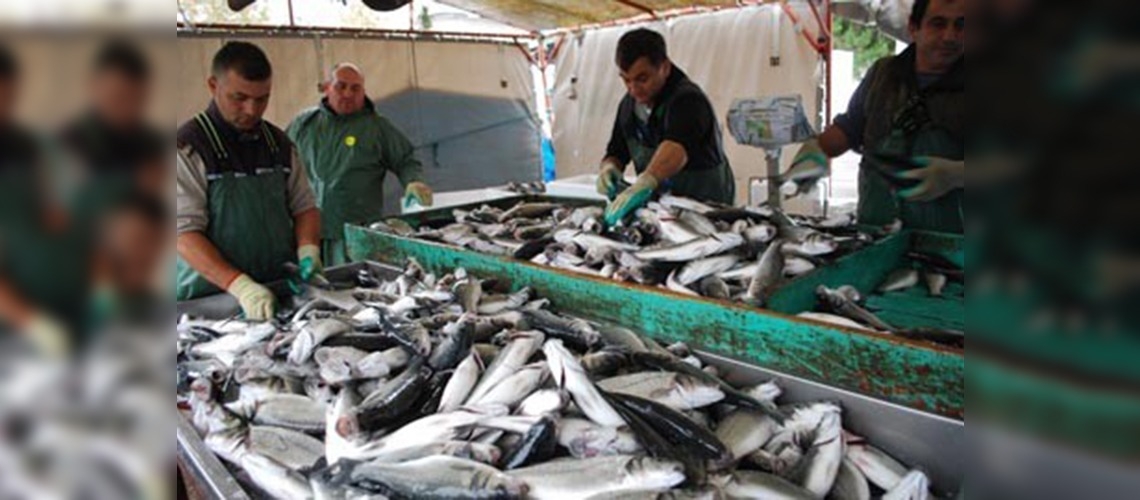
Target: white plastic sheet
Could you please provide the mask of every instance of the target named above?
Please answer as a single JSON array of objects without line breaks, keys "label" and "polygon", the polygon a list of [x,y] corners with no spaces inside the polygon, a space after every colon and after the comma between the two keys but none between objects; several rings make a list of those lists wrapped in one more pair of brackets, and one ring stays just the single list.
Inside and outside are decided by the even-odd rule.
[{"label": "white plastic sheet", "polygon": [[[780,9],[776,4],[741,8],[701,15],[681,17],[666,23],[652,23],[644,25],[665,35],[670,58],[704,90],[711,100],[724,136],[725,148],[736,177],[737,204],[748,201],[748,178],[767,175],[763,150],[736,144],[726,129],[725,119],[733,99],[793,94],[801,94],[807,116],[817,131],[820,124],[818,99],[822,92],[822,65],[820,57],[794,29],[786,15],[773,16],[772,9]],[[554,99],[553,135],[559,178],[594,172],[602,156],[611,133],[618,104],[625,93],[614,60],[616,45],[621,35],[634,27],[616,27],[590,31],[567,40],[558,55]],[[801,19],[810,20],[812,16],[806,5],[792,4]],[[783,168],[787,168],[794,153],[794,146],[784,148]],[[778,30],[779,47],[772,47],[772,30]],[[772,65],[773,57],[778,57],[779,65]]]}]

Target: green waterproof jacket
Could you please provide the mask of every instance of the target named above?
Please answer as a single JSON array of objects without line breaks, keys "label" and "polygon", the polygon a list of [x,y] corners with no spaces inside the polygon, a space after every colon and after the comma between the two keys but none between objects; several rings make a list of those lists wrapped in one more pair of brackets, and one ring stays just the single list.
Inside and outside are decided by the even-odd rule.
[{"label": "green waterproof jacket", "polygon": [[[395,173],[402,186],[422,179],[422,165],[414,154],[414,145],[391,122],[376,111],[371,101],[366,99],[364,109],[351,115],[339,115],[332,110],[324,99],[319,105],[301,112],[287,128],[287,134],[293,141],[304,164],[321,213],[322,239],[326,240],[326,245],[343,241],[345,223],[372,223],[383,215],[383,183],[388,172]],[[334,263],[340,260],[333,256],[325,255],[326,263]]]}]

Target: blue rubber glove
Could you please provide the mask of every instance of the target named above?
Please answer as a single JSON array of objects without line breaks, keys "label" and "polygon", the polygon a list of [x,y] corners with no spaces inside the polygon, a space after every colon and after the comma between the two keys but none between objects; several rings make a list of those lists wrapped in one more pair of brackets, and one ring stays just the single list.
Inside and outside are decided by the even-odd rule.
[{"label": "blue rubber glove", "polygon": [[298,276],[300,280],[307,283],[311,281],[313,277],[319,274],[323,271],[323,266],[320,257],[320,250],[317,245],[308,244],[300,246],[297,251],[299,266],[299,272]]},{"label": "blue rubber glove", "polygon": [[802,144],[793,160],[791,167],[782,176],[781,191],[788,197],[797,196],[811,190],[820,179],[828,174],[828,158],[821,148],[817,139],[810,139]]},{"label": "blue rubber glove", "polygon": [[406,186],[403,201],[403,205],[405,209],[410,207],[413,201],[424,207],[429,207],[433,205],[433,192],[429,186],[422,182],[411,182]]},{"label": "blue rubber glove", "polygon": [[609,200],[614,200],[618,193],[623,173],[609,162],[605,162],[599,172],[596,183],[596,189],[599,194],[604,196]]},{"label": "blue rubber glove", "polygon": [[634,183],[614,199],[608,206],[604,215],[604,220],[607,227],[612,227],[619,221],[623,220],[630,213],[645,205],[659,185],[658,180],[651,174],[647,172],[640,175]]}]

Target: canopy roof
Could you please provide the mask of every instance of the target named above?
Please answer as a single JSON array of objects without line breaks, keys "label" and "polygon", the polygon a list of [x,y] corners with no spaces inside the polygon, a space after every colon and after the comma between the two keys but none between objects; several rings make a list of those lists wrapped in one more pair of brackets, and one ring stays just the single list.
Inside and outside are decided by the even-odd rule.
[{"label": "canopy roof", "polygon": [[733,0],[438,0],[443,3],[475,13],[483,17],[532,31],[547,31],[608,23],[643,16],[651,18],[670,12],[687,9],[735,7],[747,3],[759,3]]}]

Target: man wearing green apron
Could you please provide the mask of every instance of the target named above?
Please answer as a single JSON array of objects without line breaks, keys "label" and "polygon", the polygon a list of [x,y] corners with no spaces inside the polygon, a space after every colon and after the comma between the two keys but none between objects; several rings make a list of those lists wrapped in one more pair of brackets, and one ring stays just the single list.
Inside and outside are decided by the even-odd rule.
[{"label": "man wearing green apron", "polygon": [[859,173],[858,219],[861,223],[881,225],[900,219],[907,228],[956,233],[964,232],[965,116],[964,20],[967,8],[966,0],[916,0],[908,25],[914,43],[899,55],[877,61],[852,97],[847,113],[836,117],[834,124],[801,147],[784,179],[800,193],[805,192],[828,171],[828,160],[854,148],[863,155]]},{"label": "man wearing green apron", "polygon": [[[667,58],[665,40],[661,35],[648,29],[637,29],[624,34],[619,41],[615,60],[628,92],[620,103],[611,137],[598,175],[597,191],[612,201],[605,211],[606,224],[613,225],[646,203],[655,192],[667,192],[706,201],[733,204],[735,197],[735,180],[724,151],[720,129],[712,104],[700,88]],[[631,160],[639,176],[632,185],[619,193],[624,168]]]},{"label": "man wearing green apron", "polygon": [[19,76],[19,67],[13,54],[0,44],[0,334],[20,333],[41,354],[56,357],[65,356],[83,337],[90,279],[90,248],[53,187],[48,150],[37,136],[14,122],[14,114]]},{"label": "man wearing green apron", "polygon": [[301,162],[285,132],[262,119],[270,97],[272,69],[264,53],[255,45],[243,42],[229,42],[216,53],[207,83],[213,98],[209,107],[182,125],[177,133],[177,249],[179,253],[176,300],[188,300],[224,290],[237,298],[248,320],[266,320],[274,315],[275,297],[262,283],[286,278],[285,263],[300,262],[302,280],[320,270],[320,217]]},{"label": "man wearing green apron", "polygon": [[407,208],[413,201],[423,206],[432,205],[432,190],[422,181],[422,166],[415,156],[413,145],[402,133],[377,111],[365,94],[365,80],[359,68],[349,62],[335,65],[323,85],[324,97],[318,105],[303,111],[292,121],[287,130],[307,168],[308,179],[313,187],[321,216],[323,255],[328,265],[339,265],[347,262],[344,240],[344,223],[368,224],[380,218],[383,212],[383,185],[386,174],[391,171],[405,187],[403,203]]}]

